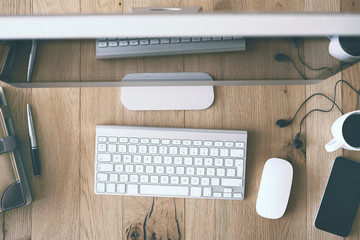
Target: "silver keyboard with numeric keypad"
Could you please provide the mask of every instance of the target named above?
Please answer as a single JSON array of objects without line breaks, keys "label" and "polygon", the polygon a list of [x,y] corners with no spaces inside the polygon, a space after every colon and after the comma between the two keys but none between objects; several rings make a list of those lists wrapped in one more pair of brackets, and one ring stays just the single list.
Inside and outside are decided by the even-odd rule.
[{"label": "silver keyboard with numeric keypad", "polygon": [[247,132],[231,130],[212,130],[181,128],[159,128],[104,125],[96,125],[95,176],[95,194],[144,196],[221,199],[228,199],[239,200],[244,199]]},{"label": "silver keyboard with numeric keypad", "polygon": [[246,50],[245,39],[241,37],[230,37],[174,37],[168,38],[164,37],[160,38],[101,38],[96,40],[96,56],[98,59],[119,58],[138,57],[155,56],[178,55],[188,54],[205,53],[225,52],[242,51]]}]

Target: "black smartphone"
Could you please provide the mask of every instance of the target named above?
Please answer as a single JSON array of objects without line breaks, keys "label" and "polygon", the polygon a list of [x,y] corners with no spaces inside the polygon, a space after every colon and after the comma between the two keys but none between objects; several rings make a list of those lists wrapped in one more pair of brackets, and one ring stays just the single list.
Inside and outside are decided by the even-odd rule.
[{"label": "black smartphone", "polygon": [[330,175],[321,201],[314,224],[316,228],[344,237],[348,236],[351,230],[352,225],[358,209],[360,200],[360,163],[343,157],[337,157],[334,161]]}]

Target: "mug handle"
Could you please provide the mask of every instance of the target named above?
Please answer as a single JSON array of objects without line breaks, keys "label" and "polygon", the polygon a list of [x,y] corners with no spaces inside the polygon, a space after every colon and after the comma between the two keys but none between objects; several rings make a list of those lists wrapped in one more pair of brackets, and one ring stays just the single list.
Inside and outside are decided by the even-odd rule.
[{"label": "mug handle", "polygon": [[334,139],[330,140],[325,146],[326,151],[328,152],[332,152],[342,147],[344,145],[340,142],[336,141],[335,137]]}]

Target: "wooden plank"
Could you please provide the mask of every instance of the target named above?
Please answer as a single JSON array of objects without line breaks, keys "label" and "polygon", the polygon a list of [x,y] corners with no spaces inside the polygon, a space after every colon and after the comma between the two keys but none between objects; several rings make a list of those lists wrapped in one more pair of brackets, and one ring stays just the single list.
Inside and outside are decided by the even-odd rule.
[{"label": "wooden plank", "polygon": [[[306,122],[306,135],[307,149],[306,153],[307,176],[307,222],[308,239],[315,239],[319,240],[324,239],[341,239],[333,235],[316,229],[313,224],[330,171],[333,161],[336,156],[342,155],[342,150],[338,150],[332,153],[326,153],[324,145],[333,138],[332,137],[330,130],[332,123],[342,114],[336,109],[328,113],[315,112],[309,116]],[[327,95],[331,98],[333,98],[334,92],[334,85],[342,76],[341,72],[336,75],[319,84],[306,87],[307,96],[319,92]],[[331,102],[321,96],[317,96],[306,104],[306,113],[316,108],[328,110],[331,106]],[[338,86],[336,101],[339,106],[343,106],[341,90],[341,86]]]},{"label": "wooden plank", "polygon": [[122,205],[123,200],[121,196],[111,196],[95,195],[94,190],[94,182],[95,142],[96,124],[121,124],[122,112],[121,114],[120,92],[120,88],[81,88],[81,131],[80,180],[80,233],[80,239],[121,239],[122,233],[122,220],[123,216]]},{"label": "wooden plank", "polygon": [[32,212],[32,238],[36,239],[40,238],[45,239],[63,239],[78,238],[79,232],[79,151],[80,145],[79,141],[80,133],[79,109],[80,105],[79,93],[80,89],[33,89],[30,102],[40,156],[41,176],[33,179],[33,186],[32,190],[34,201],[31,206]]},{"label": "wooden plank", "polygon": [[[79,176],[80,120],[79,116],[80,104],[80,89],[33,89],[31,93],[31,104],[38,144],[42,171],[42,175],[34,180],[33,193],[35,201],[32,205],[32,238],[58,239],[65,238],[79,238]],[[40,42],[37,60],[34,71],[34,80],[38,79],[36,71],[50,72],[52,79],[60,79],[66,81],[80,78],[80,62],[76,59],[80,53],[80,47],[78,43],[68,45],[51,42],[47,43]],[[46,0],[33,1],[32,14],[79,13],[79,2],[73,1],[52,3]],[[70,60],[69,55],[76,58]],[[48,55],[49,51],[55,55]]]}]

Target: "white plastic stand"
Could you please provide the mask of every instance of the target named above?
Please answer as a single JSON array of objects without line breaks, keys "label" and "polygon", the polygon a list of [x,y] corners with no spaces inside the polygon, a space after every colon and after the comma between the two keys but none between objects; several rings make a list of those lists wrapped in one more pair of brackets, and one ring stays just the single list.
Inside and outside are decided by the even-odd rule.
[{"label": "white plastic stand", "polygon": [[175,81],[180,82],[184,81],[184,86],[153,86],[139,87],[135,86],[129,87],[122,87],[121,92],[121,103],[127,108],[131,110],[200,110],[205,109],[211,106],[214,100],[214,93],[213,86],[186,86],[186,82],[193,81],[213,81],[212,77],[206,73],[196,72],[179,72],[177,73],[138,73],[126,75],[122,81],[124,82],[131,81],[155,81],[159,82],[164,81]]}]

